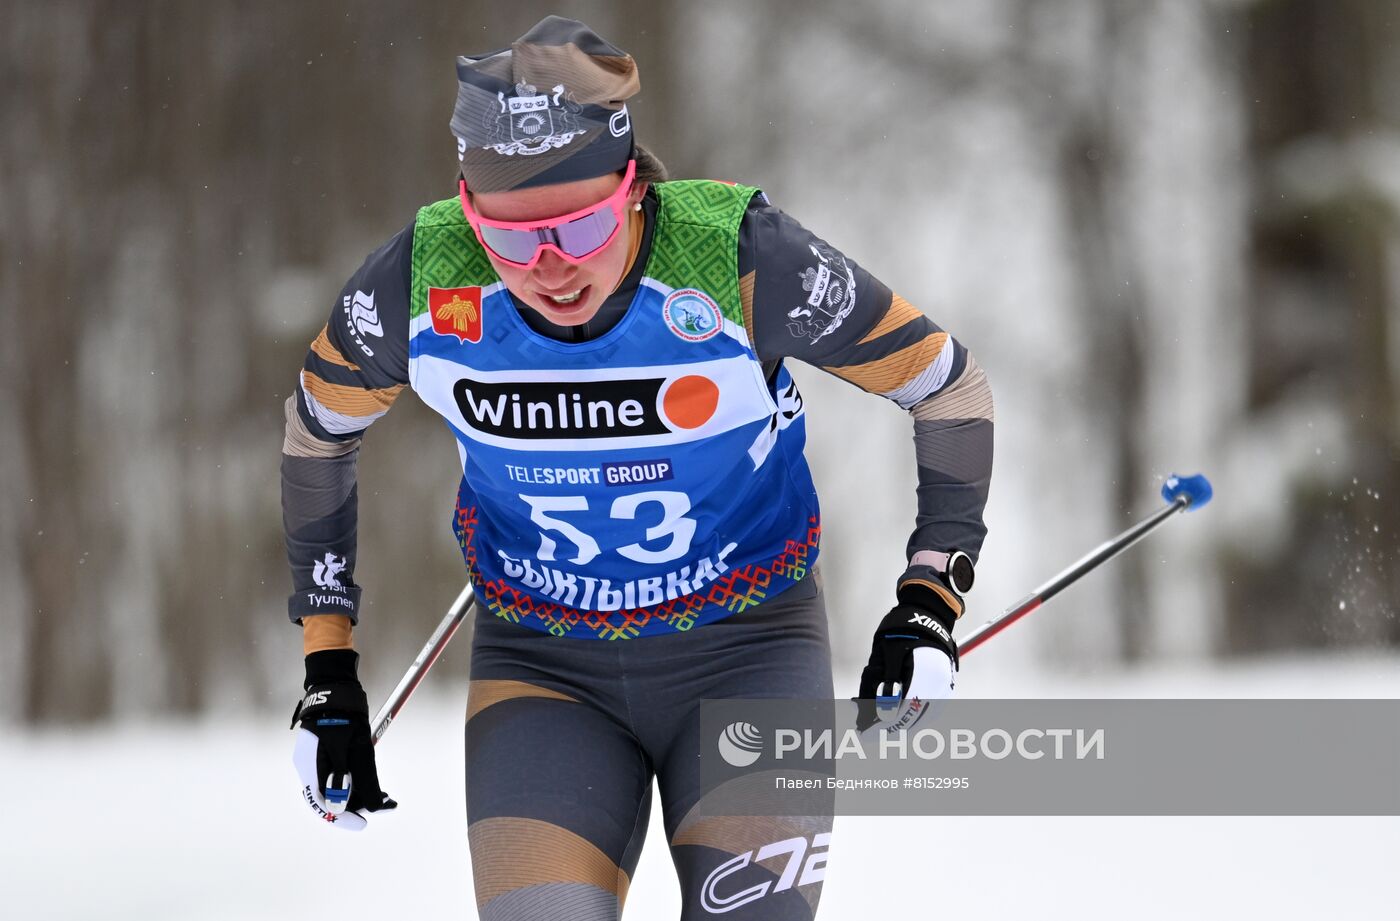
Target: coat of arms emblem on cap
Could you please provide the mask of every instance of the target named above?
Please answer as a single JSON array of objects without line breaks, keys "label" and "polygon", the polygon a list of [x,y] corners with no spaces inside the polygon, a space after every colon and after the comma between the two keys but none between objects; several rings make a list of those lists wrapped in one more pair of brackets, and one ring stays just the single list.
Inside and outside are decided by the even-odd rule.
[{"label": "coat of arms emblem on cap", "polygon": [[571,100],[562,84],[554,86],[549,93],[540,93],[534,85],[520,83],[515,85],[515,95],[508,97],[502,92],[497,94],[499,109],[492,127],[490,147],[500,154],[511,156],[518,154],[527,156],[538,154],[567,145],[587,132],[579,126],[577,116],[582,108]]}]

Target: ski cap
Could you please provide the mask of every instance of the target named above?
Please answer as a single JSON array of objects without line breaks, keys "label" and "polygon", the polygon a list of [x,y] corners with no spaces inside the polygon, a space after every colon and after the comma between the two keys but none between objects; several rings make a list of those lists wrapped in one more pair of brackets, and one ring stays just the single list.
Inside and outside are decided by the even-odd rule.
[{"label": "ski cap", "polygon": [[472,191],[502,191],[592,178],[624,169],[633,152],[632,128],[626,102],[641,88],[634,58],[609,43],[579,21],[549,15],[504,50],[457,58],[458,91],[451,129],[457,141],[462,176]]}]

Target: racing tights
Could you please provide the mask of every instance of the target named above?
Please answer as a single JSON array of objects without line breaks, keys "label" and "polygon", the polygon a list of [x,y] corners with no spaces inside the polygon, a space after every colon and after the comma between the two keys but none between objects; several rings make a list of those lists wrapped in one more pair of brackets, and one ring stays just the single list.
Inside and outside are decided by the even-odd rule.
[{"label": "racing tights", "polygon": [[712,815],[726,789],[704,790],[701,775],[700,701],[704,699],[769,698],[832,699],[833,693],[827,626],[819,575],[814,573],[781,594],[738,614],[687,632],[608,643],[556,637],[489,616],[476,619],[466,730],[466,788],[470,846],[478,910],[483,921],[611,921],[620,917],[647,830],[654,777],[658,784],[666,834],[682,890],[682,921],[722,917],[728,921],[812,921],[816,913],[831,826],[831,815],[782,817]]}]

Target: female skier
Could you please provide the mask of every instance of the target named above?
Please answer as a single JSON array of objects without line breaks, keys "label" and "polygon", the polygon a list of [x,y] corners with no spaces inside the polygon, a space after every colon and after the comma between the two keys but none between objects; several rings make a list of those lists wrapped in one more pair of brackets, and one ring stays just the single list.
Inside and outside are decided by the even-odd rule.
[{"label": "female skier", "polygon": [[578,22],[550,16],[504,50],[457,60],[459,90],[452,124],[461,169],[457,195],[425,207],[351,277],[306,358],[295,395],[287,401],[283,469],[284,521],[295,589],[288,613],[303,629],[306,670],[295,756],[307,805],[338,828],[364,828],[367,813],[396,807],[380,787],[351,634],[362,592],[355,581],[356,457],[363,432],[410,385],[456,435],[463,471],[453,523],[478,600],[466,728],[467,810],[477,904],[482,919],[618,918],[647,828],[653,778],[657,778],[667,838],[683,890],[683,918],[812,919],[818,904],[830,819],[719,817],[699,779],[698,702],[704,698],[833,698],[829,645],[817,561],[820,527],[817,499],[804,458],[804,406],[783,359],[802,359],[911,411],[918,468],[917,519],[892,609],[879,623],[859,691],[933,700],[951,694],[957,650],[951,636],[981,543],[992,454],[992,400],[985,376],[961,345],[835,248],[814,236],[752,187],[707,181],[668,181],[663,164],[635,142],[627,101],[640,89],[635,61]]}]

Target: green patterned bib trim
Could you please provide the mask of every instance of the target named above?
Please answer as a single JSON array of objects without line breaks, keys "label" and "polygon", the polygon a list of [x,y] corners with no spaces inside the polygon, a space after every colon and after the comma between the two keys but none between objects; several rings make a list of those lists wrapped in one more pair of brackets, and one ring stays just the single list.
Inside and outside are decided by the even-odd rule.
[{"label": "green patterned bib trim", "polygon": [[[706,180],[679,180],[653,184],[660,206],[645,275],[673,288],[696,287],[715,298],[726,318],[742,326],[743,321],[738,282],[738,230],[755,188]],[[459,198],[448,198],[419,209],[414,230],[410,316],[416,318],[428,310],[428,288],[485,287],[500,281],[464,216]]]}]

